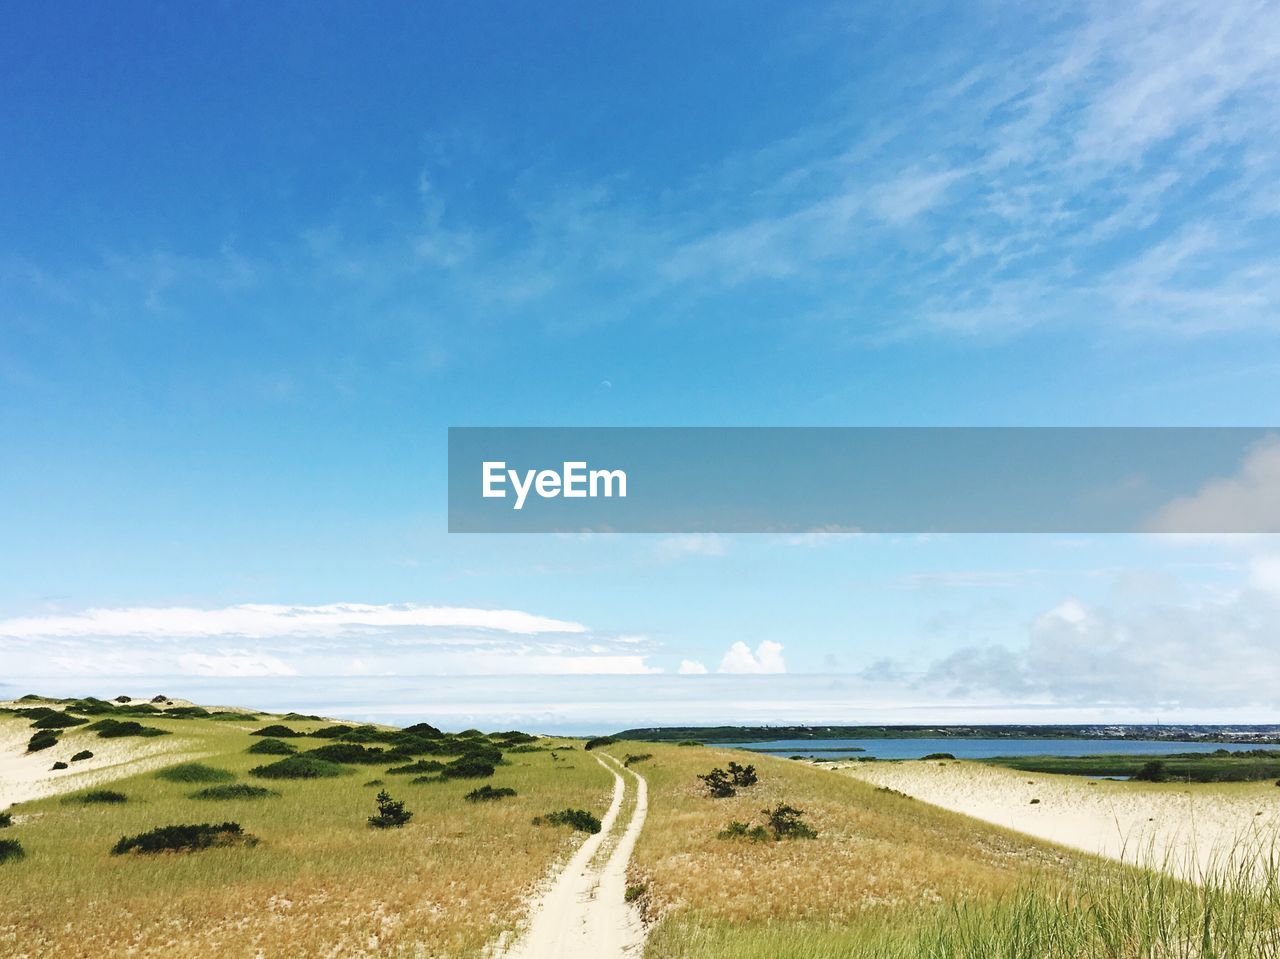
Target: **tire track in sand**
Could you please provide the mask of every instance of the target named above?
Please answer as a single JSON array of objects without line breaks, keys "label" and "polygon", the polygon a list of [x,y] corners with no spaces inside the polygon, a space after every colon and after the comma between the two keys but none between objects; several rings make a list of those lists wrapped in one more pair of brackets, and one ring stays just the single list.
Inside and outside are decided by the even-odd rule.
[{"label": "tire track in sand", "polygon": [[[638,909],[625,902],[627,866],[647,815],[647,782],[636,771],[622,766],[612,756],[596,756],[597,760],[616,777],[612,801],[602,821],[602,831],[587,838],[548,887],[532,903],[528,927],[520,938],[505,950],[500,942],[494,953],[502,959],[638,959],[644,947],[644,929]],[[636,800],[627,824],[612,848],[601,854],[601,847],[612,834],[628,791],[627,776],[634,780]]]}]

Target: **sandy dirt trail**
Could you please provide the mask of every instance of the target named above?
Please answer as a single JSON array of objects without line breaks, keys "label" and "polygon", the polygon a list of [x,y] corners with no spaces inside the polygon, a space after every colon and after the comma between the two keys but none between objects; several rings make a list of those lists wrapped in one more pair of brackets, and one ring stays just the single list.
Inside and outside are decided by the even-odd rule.
[{"label": "sandy dirt trail", "polygon": [[[609,757],[595,757],[615,775],[613,800],[602,822],[601,832],[589,837],[532,905],[528,930],[507,949],[501,943],[494,953],[504,959],[618,959],[641,956],[645,932],[637,909],[625,902],[626,869],[647,814],[647,784],[643,777]],[[628,821],[618,836],[615,828],[628,791],[627,777],[635,782],[635,803]]]},{"label": "sandy dirt trail", "polygon": [[1280,790],[1272,783],[1206,784],[1145,784],[1026,772],[965,762],[933,762],[867,763],[844,766],[841,772],[963,814],[1076,849],[1146,866],[1154,866],[1191,879],[1223,860],[1233,848],[1256,854],[1280,833]]}]

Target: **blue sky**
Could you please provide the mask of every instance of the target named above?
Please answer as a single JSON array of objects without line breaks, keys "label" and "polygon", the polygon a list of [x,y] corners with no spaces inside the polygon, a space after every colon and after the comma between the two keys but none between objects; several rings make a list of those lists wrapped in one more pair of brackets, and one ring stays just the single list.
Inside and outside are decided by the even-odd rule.
[{"label": "blue sky", "polygon": [[[60,5],[10,12],[0,36],[0,113],[10,149],[0,151],[0,637],[10,686],[80,691],[218,689],[373,712],[393,700],[438,717],[440,700],[405,693],[404,676],[476,674],[521,662],[529,676],[499,698],[480,683],[456,705],[458,721],[678,720],[706,700],[732,719],[874,707],[1032,709],[1060,716],[1280,715],[1279,684],[1249,666],[1275,653],[1280,585],[1269,540],[1175,543],[1152,539],[955,538],[451,537],[445,534],[445,428],[458,425],[1273,425],[1280,395],[1277,9],[1264,4],[972,5],[859,12],[844,4],[706,4],[660,10],[565,4],[547,8],[310,5]],[[740,669],[786,670],[787,701],[764,704]],[[556,632],[478,620],[474,610],[512,610],[576,627]],[[557,700],[556,669],[601,673],[573,703]],[[363,604],[296,630],[286,610]],[[856,684],[828,703],[803,691],[835,674]],[[388,608],[460,609],[403,623]],[[270,608],[252,620],[215,614],[249,604]],[[663,686],[619,673],[661,669]],[[1137,672],[1151,679],[1121,690],[1113,677]],[[360,697],[342,685],[353,673],[368,674]],[[709,676],[673,676],[687,660]]]}]

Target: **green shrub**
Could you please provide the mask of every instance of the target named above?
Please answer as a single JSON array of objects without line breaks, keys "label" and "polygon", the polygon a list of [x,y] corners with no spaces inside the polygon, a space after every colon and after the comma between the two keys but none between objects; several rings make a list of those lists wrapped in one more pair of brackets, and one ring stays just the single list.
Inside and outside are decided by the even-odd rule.
[{"label": "green shrub", "polygon": [[312,731],[309,735],[316,738],[336,739],[350,732],[354,727],[347,725],[341,724],[339,725],[333,725]]},{"label": "green shrub", "polygon": [[58,761],[53,764],[50,771],[56,771],[65,769],[69,768],[68,762]]},{"label": "green shrub", "polygon": [[37,752],[55,746],[59,739],[59,733],[54,730],[42,730],[32,735],[28,742],[27,747],[27,752]]},{"label": "green shrub", "polygon": [[642,897],[647,891],[647,884],[634,884],[628,886],[624,894],[624,901],[628,903],[634,902]]},{"label": "green shrub", "polygon": [[754,765],[743,766],[731,760],[727,765],[728,772],[735,787],[745,788],[755,785],[759,780]]},{"label": "green shrub", "polygon": [[1136,772],[1132,775],[1132,779],[1136,781],[1157,782],[1163,782],[1167,780],[1168,776],[1166,771],[1164,762],[1159,760],[1147,762]]},{"label": "green shrub", "polygon": [[330,778],[342,775],[350,771],[346,767],[326,760],[304,755],[292,755],[269,765],[255,767],[249,771],[250,775],[270,779],[303,779]]},{"label": "green shrub", "polygon": [[385,790],[379,792],[376,798],[378,812],[367,820],[371,828],[396,828],[404,826],[412,818],[413,813],[405,809],[404,801],[395,801]]},{"label": "green shrub", "polygon": [[424,722],[415,724],[404,728],[401,732],[421,738],[432,739],[436,739],[440,738],[444,735],[442,731],[431,725]]},{"label": "green shrub", "polygon": [[190,798],[198,800],[225,800],[254,799],[272,797],[278,797],[280,793],[269,788],[240,783],[232,783],[208,787],[191,794]]},{"label": "green shrub", "polygon": [[229,782],[235,778],[234,774],[227,770],[195,762],[176,765],[162,770],[155,774],[157,778],[176,783],[208,783]]},{"label": "green shrub", "polygon": [[486,778],[495,774],[495,768],[493,764],[470,757],[462,757],[447,764],[441,772],[442,777],[449,779],[463,779]]},{"label": "green shrub", "polygon": [[424,774],[440,772],[445,768],[445,764],[436,760],[419,760],[412,763],[387,769],[385,774],[394,775],[403,775]]},{"label": "green shrub", "polygon": [[952,754],[947,752],[937,752],[928,754],[922,757],[922,760],[955,760],[956,757]]},{"label": "green shrub", "polygon": [[499,800],[505,797],[517,795],[516,790],[509,787],[496,788],[487,784],[466,794],[464,798],[471,802]]},{"label": "green shrub", "polygon": [[67,804],[81,804],[85,805],[98,804],[123,804],[129,801],[128,796],[120,792],[108,789],[96,789],[66,796],[61,801]]},{"label": "green shrub", "polygon": [[315,715],[302,714],[295,712],[291,712],[281,717],[286,721],[322,721],[323,717]]},{"label": "green shrub", "polygon": [[251,754],[274,755],[290,755],[297,751],[295,746],[282,740],[273,738],[264,738],[252,744],[245,752]]},{"label": "green shrub", "polygon": [[348,742],[336,742],[308,751],[305,755],[315,758],[334,762],[364,765],[382,765],[389,761],[410,758],[405,755]]},{"label": "green shrub", "polygon": [[0,828],[7,828],[12,826],[12,813],[5,811],[7,812],[0,812]]},{"label": "green shrub", "polygon": [[718,838],[727,840],[736,839],[745,839],[755,842],[769,841],[772,837],[764,826],[758,824],[753,826],[747,823],[734,820],[718,833]]},{"label": "green shrub", "polygon": [[97,731],[97,735],[101,738],[152,737],[167,735],[168,731],[153,727],[148,727],[131,720],[122,721],[109,718],[104,718],[90,725],[88,729]]},{"label": "green shrub", "polygon": [[679,747],[700,747],[704,744],[700,742],[692,740],[686,740],[675,743]]},{"label": "green shrub", "polygon": [[816,831],[802,820],[804,811],[783,803],[778,803],[774,808],[761,810],[766,819],[766,824],[773,834],[775,839],[803,838],[812,839],[817,837]]},{"label": "green shrub", "polygon": [[294,730],[287,726],[279,724],[268,725],[250,733],[251,736],[279,738],[292,738],[305,736],[305,734]]},{"label": "green shrub", "polygon": [[624,763],[624,767],[630,767],[631,765],[646,761],[652,758],[652,754],[645,753],[641,754],[628,754],[625,758]]},{"label": "green shrub", "polygon": [[610,736],[602,736],[589,739],[584,746],[584,750],[590,750],[613,744],[619,741],[616,737]]},{"label": "green shrub", "polygon": [[366,787],[380,787],[386,784],[383,779],[374,779],[368,781],[363,784]]},{"label": "green shrub", "polygon": [[92,758],[94,754],[88,750],[81,750],[73,755],[71,758],[71,762],[76,762]]},{"label": "green shrub", "polygon": [[555,826],[567,825],[575,830],[593,834],[600,833],[602,826],[600,820],[593,814],[585,810],[570,808],[550,813],[542,817],[535,817],[533,824],[538,825],[544,823]]},{"label": "green shrub", "polygon": [[703,782],[710,798],[729,798],[736,795],[736,790],[731,776],[722,769],[716,767],[706,774],[701,774],[696,777]]},{"label": "green shrub", "polygon": [[216,846],[255,841],[244,833],[240,824],[233,822],[218,824],[174,825],[161,827],[129,837],[122,836],[111,850],[113,856],[135,851],[146,854],[167,851],[196,851]]},{"label": "green shrub", "polygon": [[259,721],[259,716],[253,713],[243,713],[226,711],[212,713],[208,718],[214,721],[227,721],[240,722]]},{"label": "green shrub", "polygon": [[55,711],[50,714],[36,720],[31,724],[32,728],[41,729],[64,729],[86,724],[90,721],[86,719]]},{"label": "green shrub", "polygon": [[0,839],[0,864],[7,862],[20,860],[25,857],[25,851],[18,840],[10,839]]}]

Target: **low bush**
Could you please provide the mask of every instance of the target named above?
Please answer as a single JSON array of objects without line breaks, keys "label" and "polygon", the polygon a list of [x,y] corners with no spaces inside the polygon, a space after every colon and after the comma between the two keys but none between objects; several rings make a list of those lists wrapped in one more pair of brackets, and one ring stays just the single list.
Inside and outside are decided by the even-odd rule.
[{"label": "low bush", "polygon": [[700,742],[692,740],[686,740],[675,743],[679,747],[700,747],[704,744]]},{"label": "low bush", "polygon": [[421,722],[404,728],[401,732],[403,733],[422,738],[435,739],[441,738],[444,734],[441,730],[427,723]]},{"label": "low bush", "polygon": [[614,744],[619,741],[616,737],[610,736],[602,736],[589,739],[584,746],[584,750],[590,750]]},{"label": "low bush", "polygon": [[8,812],[0,812],[0,828],[7,828],[12,826],[12,814]]},{"label": "low bush", "polygon": [[1168,777],[1164,762],[1156,760],[1145,763],[1131,778],[1136,781],[1155,782],[1165,782]]},{"label": "low bush", "polygon": [[445,768],[445,764],[436,760],[419,760],[412,763],[387,769],[385,774],[394,775],[419,775],[440,772]]},{"label": "low bush", "polygon": [[955,760],[956,757],[952,754],[947,752],[934,752],[926,755],[922,757],[922,760]]},{"label": "low bush", "polygon": [[463,779],[486,778],[495,774],[495,766],[482,760],[469,757],[462,757],[447,764],[441,771],[441,776],[447,779]]},{"label": "low bush", "polygon": [[16,861],[25,857],[25,851],[18,840],[10,839],[0,839],[0,864],[12,861]]},{"label": "low bush", "polygon": [[295,712],[291,712],[282,717],[286,721],[323,721],[323,716],[302,714]]},{"label": "low bush", "polygon": [[624,767],[630,767],[631,765],[646,761],[652,758],[652,754],[645,753],[643,754],[628,754],[625,758],[624,763]]},{"label": "low bush", "polygon": [[59,739],[59,733],[54,730],[41,730],[31,736],[26,747],[28,752],[38,752],[56,745]]},{"label": "low bush", "polygon": [[772,832],[776,840],[796,838],[812,839],[817,837],[817,832],[802,820],[804,811],[783,803],[778,803],[775,807],[762,810],[766,820],[766,825]]},{"label": "low bush", "polygon": [[122,836],[112,848],[112,855],[119,855],[134,851],[145,854],[169,851],[196,851],[214,847],[256,841],[244,833],[239,823],[225,822],[220,824],[173,825],[161,827],[129,837]]},{"label": "low bush", "polygon": [[303,779],[330,778],[342,775],[350,771],[346,767],[326,760],[304,755],[292,755],[269,765],[255,767],[249,771],[251,775],[261,778],[274,779]]},{"label": "low bush", "polygon": [[385,790],[379,792],[376,798],[378,812],[367,820],[371,828],[396,828],[404,826],[412,818],[413,813],[405,809],[404,801],[396,801]]},{"label": "low bush", "polygon": [[628,903],[632,903],[644,896],[647,891],[647,884],[632,884],[627,887],[624,896],[624,901]]},{"label": "low bush", "polygon": [[729,798],[736,795],[736,790],[733,783],[733,778],[721,768],[715,768],[706,774],[701,774],[696,777],[703,782],[710,798]]},{"label": "low bush", "polygon": [[292,738],[305,736],[305,734],[294,730],[287,726],[279,724],[271,724],[249,733],[250,736],[281,738]]},{"label": "low bush", "polygon": [[291,755],[297,751],[295,746],[282,740],[273,738],[264,738],[252,744],[245,752],[251,754],[274,755]]},{"label": "low bush", "polygon": [[87,724],[90,720],[55,711],[36,720],[31,724],[32,728],[41,729],[65,729]]},{"label": "low bush", "polygon": [[731,760],[727,766],[729,774],[735,787],[746,788],[757,784],[758,778],[754,765],[743,766]]},{"label": "low bush", "polygon": [[56,771],[65,769],[69,768],[68,762],[58,761],[53,764],[51,768],[52,771]]},{"label": "low bush", "polygon": [[405,755],[353,743],[343,742],[335,742],[309,751],[304,755],[332,762],[366,765],[382,765],[389,761],[410,758]]},{"label": "low bush", "polygon": [[118,791],[107,789],[95,789],[84,792],[69,795],[60,800],[64,803],[88,805],[95,804],[123,804],[129,801],[128,796]]},{"label": "low bush", "polygon": [[273,797],[278,797],[280,793],[269,788],[240,783],[232,783],[208,787],[191,794],[189,798],[197,800],[224,800],[255,799]]},{"label": "low bush", "polygon": [[71,762],[76,762],[88,759],[93,758],[94,754],[88,750],[81,750],[73,755],[71,758]]},{"label": "low bush", "polygon": [[516,790],[509,787],[502,787],[496,788],[487,784],[466,794],[464,798],[469,801],[473,802],[495,800],[499,800],[505,797],[517,795]]},{"label": "low bush", "polygon": [[311,732],[310,736],[315,738],[336,739],[350,732],[354,727],[347,725],[331,725]]},{"label": "low bush", "polygon": [[575,830],[593,834],[600,833],[602,826],[600,820],[593,814],[585,810],[568,808],[539,817],[534,817],[533,825],[540,825],[544,823],[555,826],[569,826]]},{"label": "low bush", "polygon": [[97,735],[101,738],[152,737],[167,735],[169,731],[153,727],[149,727],[132,720],[121,721],[110,718],[105,718],[90,725],[88,729],[97,731]]},{"label": "low bush", "polygon": [[546,751],[546,747],[532,744],[521,744],[510,746],[507,751],[520,754],[541,752]]},{"label": "low bush", "polygon": [[767,829],[762,825],[757,824],[753,826],[748,823],[734,820],[718,833],[718,839],[745,839],[755,842],[769,841],[772,837]]},{"label": "low bush", "polygon": [[227,770],[195,762],[176,765],[162,770],[155,774],[157,778],[176,783],[210,783],[229,782],[235,778],[234,774]]},{"label": "low bush", "polygon": [[373,779],[368,781],[363,784],[366,787],[380,787],[385,785],[385,781],[381,779]]}]

